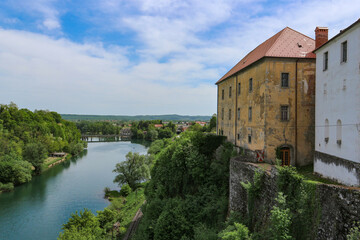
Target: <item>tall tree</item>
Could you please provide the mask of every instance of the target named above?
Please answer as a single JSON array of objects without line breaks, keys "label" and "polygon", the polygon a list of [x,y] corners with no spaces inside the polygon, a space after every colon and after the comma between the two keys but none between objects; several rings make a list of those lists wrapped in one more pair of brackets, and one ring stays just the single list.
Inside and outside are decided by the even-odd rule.
[{"label": "tall tree", "polygon": [[128,184],[133,190],[137,189],[139,185],[142,181],[147,180],[150,176],[150,167],[151,161],[149,157],[144,155],[140,155],[139,153],[135,153],[129,152],[126,156],[126,160],[120,163],[116,164],[116,168],[112,171],[118,173],[113,182],[119,183],[119,185]]}]

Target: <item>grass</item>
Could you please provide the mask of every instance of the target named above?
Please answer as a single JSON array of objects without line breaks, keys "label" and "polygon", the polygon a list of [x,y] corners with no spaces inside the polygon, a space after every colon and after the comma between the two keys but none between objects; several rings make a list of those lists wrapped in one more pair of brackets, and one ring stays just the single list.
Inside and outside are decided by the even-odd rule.
[{"label": "grass", "polygon": [[[42,165],[42,170],[44,171],[50,168],[49,167],[49,166],[54,163],[63,159],[62,157],[47,157],[49,158],[45,159],[43,164]],[[70,157],[71,159],[71,154],[67,154],[65,158],[67,161]]]},{"label": "grass", "polygon": [[306,181],[310,181],[319,183],[332,184],[337,185],[341,185],[341,184],[337,182],[330,179],[324,178],[318,175],[314,174],[313,164],[302,167],[297,167],[297,169],[298,173],[302,175],[305,179]]},{"label": "grass", "polygon": [[[111,203],[109,207],[111,210],[115,210],[119,211],[122,221],[121,219],[120,225],[126,229],[128,228],[133,218],[138,210],[143,204],[145,200],[144,190],[145,189],[141,188],[136,191],[129,194],[126,198],[124,197],[110,197]],[[122,233],[124,235],[126,231]]]}]

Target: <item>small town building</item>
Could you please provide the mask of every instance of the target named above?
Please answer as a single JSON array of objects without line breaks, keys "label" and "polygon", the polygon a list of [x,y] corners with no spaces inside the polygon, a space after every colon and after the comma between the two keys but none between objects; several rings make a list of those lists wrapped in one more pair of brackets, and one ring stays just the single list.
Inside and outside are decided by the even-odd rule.
[{"label": "small town building", "polygon": [[282,30],[261,44],[242,59],[216,83],[218,91],[217,95],[217,134],[226,136],[235,146],[248,152],[256,161],[274,163],[276,158],[280,158],[283,165],[296,165],[300,166],[312,163],[314,149],[315,99],[315,55],[313,51],[315,47],[315,40],[290,28],[286,27]]},{"label": "small town building", "polygon": [[[316,65],[316,119],[315,144],[314,171],[326,177],[331,178],[348,185],[360,186],[360,19],[345,29],[321,46],[314,50],[317,56]],[[324,32],[327,39],[327,28],[317,29]]]}]

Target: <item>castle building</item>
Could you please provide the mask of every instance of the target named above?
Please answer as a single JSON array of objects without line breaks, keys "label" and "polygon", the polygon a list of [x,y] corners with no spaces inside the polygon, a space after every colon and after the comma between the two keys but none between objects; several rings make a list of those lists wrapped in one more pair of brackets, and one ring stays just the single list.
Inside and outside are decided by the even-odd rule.
[{"label": "castle building", "polygon": [[315,144],[314,171],[326,177],[331,178],[348,185],[360,186],[360,19],[345,29],[321,46],[315,50],[317,56],[316,63],[316,121]]},{"label": "castle building", "polygon": [[[312,52],[315,48],[315,40],[290,28],[286,27],[251,51],[217,82],[217,134],[226,136],[237,147],[251,154],[255,161],[274,163],[276,158],[282,159],[282,165],[291,165],[302,166],[312,163],[314,150],[315,100],[315,67],[316,55]],[[321,39],[321,32],[318,32],[318,42],[327,41]]]}]

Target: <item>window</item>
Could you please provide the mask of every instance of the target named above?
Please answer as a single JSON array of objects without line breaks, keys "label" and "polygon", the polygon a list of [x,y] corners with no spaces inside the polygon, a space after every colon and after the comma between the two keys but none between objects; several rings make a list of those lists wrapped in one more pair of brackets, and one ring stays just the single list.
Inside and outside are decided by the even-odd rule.
[{"label": "window", "polygon": [[248,117],[249,121],[252,121],[252,107],[249,107],[248,113]]},{"label": "window", "polygon": [[229,98],[231,98],[232,87],[230,85],[229,90]]},{"label": "window", "polygon": [[229,120],[231,120],[231,109],[229,109]]},{"label": "window", "polygon": [[253,80],[251,77],[249,80],[249,92],[252,92],[253,88]]},{"label": "window", "polygon": [[346,62],[347,60],[347,41],[346,41],[342,43],[341,44],[341,62]]},{"label": "window", "polygon": [[329,139],[329,122],[327,118],[325,121],[324,137],[325,142],[328,143]]},{"label": "window", "polygon": [[222,89],[222,100],[224,100],[224,89]]},{"label": "window", "polygon": [[237,139],[240,140],[240,134],[237,134]]},{"label": "window", "polygon": [[328,69],[328,52],[325,52],[323,58],[323,71],[324,71]]},{"label": "window", "polygon": [[240,120],[240,108],[238,108],[237,111],[237,119]]},{"label": "window", "polygon": [[281,87],[286,88],[290,87],[289,86],[289,73],[281,73]]},{"label": "window", "polygon": [[221,113],[222,117],[221,115],[223,121],[224,119],[224,108],[222,108],[222,115]]},{"label": "window", "polygon": [[247,130],[248,134],[248,143],[251,144],[252,140],[252,128],[248,128]]},{"label": "window", "polygon": [[338,121],[337,119],[337,123],[336,134],[337,144],[340,146],[342,142],[342,124],[340,118]]},{"label": "window", "polygon": [[238,95],[242,94],[241,93],[241,83],[238,83]]},{"label": "window", "polygon": [[281,106],[281,121],[288,121],[289,119],[289,106]]}]

